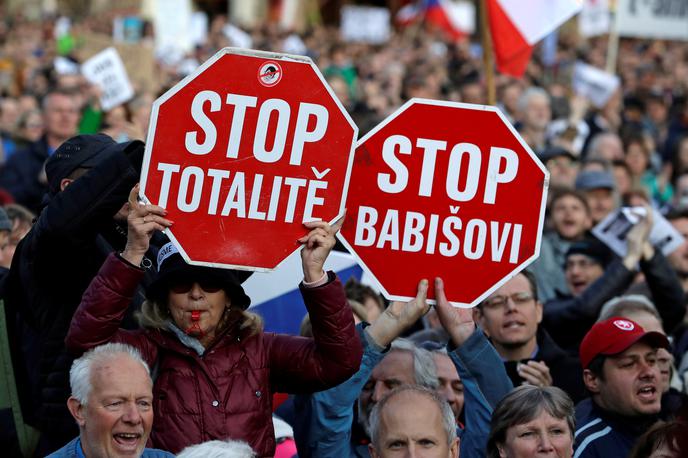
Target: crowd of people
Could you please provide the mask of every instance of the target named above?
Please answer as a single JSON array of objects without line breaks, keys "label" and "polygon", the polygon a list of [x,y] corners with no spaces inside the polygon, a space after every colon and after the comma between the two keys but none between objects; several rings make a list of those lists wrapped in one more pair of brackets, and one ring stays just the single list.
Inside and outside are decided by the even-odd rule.
[{"label": "crowd of people", "polygon": [[[0,340],[10,356],[11,405],[0,411],[0,440],[10,455],[94,458],[104,456],[361,457],[423,456],[444,457],[617,457],[681,456],[687,452],[688,407],[688,239],[667,247],[651,234],[661,221],[688,238],[688,45],[677,41],[621,39],[616,66],[621,85],[603,105],[573,92],[570,73],[579,59],[602,69],[606,63],[607,37],[582,38],[569,26],[560,31],[554,64],[535,53],[523,79],[496,75],[497,104],[550,172],[547,211],[539,258],[472,309],[454,308],[446,301],[443,278],[419,279],[415,300],[388,303],[370,287],[322,270],[341,224],[305,223],[308,234],[300,239],[303,279],[299,287],[308,311],[298,337],[266,332],[243,288],[245,272],[189,266],[161,231],[173,226],[164,208],[138,202],[138,186],[152,101],[222,47],[233,45],[223,15],[211,19],[207,40],[181,62],[159,61],[157,86],[137,87],[132,101],[104,112],[99,105],[99,90],[79,74],[61,72],[54,62],[60,52],[75,62],[78,58],[56,45],[54,19],[35,24],[21,17],[0,17],[0,281],[6,337]],[[363,135],[412,96],[486,105],[488,95],[480,47],[469,39],[450,41],[437,30],[418,27],[396,30],[384,45],[342,42],[336,28],[317,26],[298,36],[267,25],[249,32],[255,49],[281,52],[297,44],[313,59]],[[636,218],[623,235],[621,256],[592,234],[592,228],[624,208]],[[73,23],[73,43],[83,31],[112,33],[108,15]],[[438,304],[429,308],[425,298],[432,281]],[[18,432],[29,425],[36,433],[31,441]]]}]

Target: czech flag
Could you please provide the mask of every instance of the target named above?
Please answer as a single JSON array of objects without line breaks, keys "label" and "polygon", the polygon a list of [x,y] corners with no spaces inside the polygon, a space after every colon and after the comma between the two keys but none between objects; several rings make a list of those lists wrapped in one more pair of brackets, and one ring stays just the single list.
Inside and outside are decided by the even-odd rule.
[{"label": "czech flag", "polygon": [[401,8],[396,15],[396,20],[399,25],[406,25],[424,19],[426,23],[434,26],[440,29],[449,37],[454,40],[461,39],[467,35],[460,25],[460,21],[456,16],[456,10],[452,8],[450,0],[423,0],[411,3]]},{"label": "czech flag", "polygon": [[487,0],[488,15],[494,52],[497,68],[500,73],[521,77],[525,73],[534,45],[580,11],[582,7],[582,0]]}]

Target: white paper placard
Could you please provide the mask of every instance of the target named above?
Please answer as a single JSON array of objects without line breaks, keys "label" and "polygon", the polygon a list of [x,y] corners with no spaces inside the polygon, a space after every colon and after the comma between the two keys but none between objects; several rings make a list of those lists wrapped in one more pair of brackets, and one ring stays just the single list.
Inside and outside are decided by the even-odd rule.
[{"label": "white paper placard", "polygon": [[100,87],[102,93],[100,102],[103,110],[107,111],[118,105],[125,103],[134,96],[134,92],[122,61],[117,51],[114,47],[110,47],[93,56],[82,64],[81,69],[83,75],[90,82]]},{"label": "white paper placard", "polygon": [[346,5],[341,9],[341,24],[340,29],[342,37],[345,41],[358,41],[375,44],[380,44],[388,41],[390,34],[390,13],[387,8]]},{"label": "white paper placard", "polygon": [[604,106],[618,88],[620,84],[620,80],[618,76],[606,72],[600,69],[578,61],[574,66],[572,84],[575,93],[589,99],[596,107],[600,108]]},{"label": "white paper placard", "polygon": [[[628,233],[639,220],[637,216],[638,207],[623,207],[617,211],[611,213],[592,229],[592,233],[620,257],[624,257],[627,252],[626,238]],[[674,251],[684,243],[685,239],[659,212],[652,210],[652,218],[653,224],[649,236],[649,242],[666,256]],[[639,210],[645,210],[641,206]]]},{"label": "white paper placard", "polygon": [[181,54],[188,53],[193,49],[191,0],[153,0],[153,22],[155,37],[155,44],[156,54],[165,53],[172,49]]},{"label": "white paper placard", "polygon": [[601,35],[609,33],[611,22],[611,16],[609,8],[608,0],[584,0],[582,9],[578,17],[578,24],[580,34],[585,37],[589,37]]}]

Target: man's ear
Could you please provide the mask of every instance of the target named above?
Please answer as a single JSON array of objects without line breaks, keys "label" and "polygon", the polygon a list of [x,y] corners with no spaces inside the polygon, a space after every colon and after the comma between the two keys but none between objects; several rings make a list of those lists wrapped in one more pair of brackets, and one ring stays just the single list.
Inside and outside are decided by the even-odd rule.
[{"label": "man's ear", "polygon": [[503,444],[496,444],[496,445],[500,458],[506,458],[507,456],[507,454]]},{"label": "man's ear", "polygon": [[483,322],[483,315],[482,311],[479,307],[475,307],[472,309],[473,315],[473,319],[476,324],[480,325],[481,329],[482,327],[483,332],[489,336],[488,332]]},{"label": "man's ear", "polygon": [[369,451],[371,458],[380,458],[371,442],[368,445]]},{"label": "man's ear", "polygon": [[60,191],[64,191],[64,189],[71,184],[74,180],[70,178],[62,178],[60,182]]},{"label": "man's ear", "polygon": [[600,378],[588,369],[584,369],[583,374],[583,380],[587,390],[594,394],[599,394],[600,390]]},{"label": "man's ear", "polygon": [[450,446],[450,454],[451,458],[459,458],[460,446],[460,438],[455,438],[453,442]]},{"label": "man's ear", "polygon": [[538,326],[542,321],[543,317],[543,305],[540,301],[536,301],[535,305],[536,307],[536,318]]},{"label": "man's ear", "polygon": [[83,427],[85,424],[85,418],[83,412],[83,405],[80,401],[73,397],[70,397],[67,402],[68,409],[80,427]]}]

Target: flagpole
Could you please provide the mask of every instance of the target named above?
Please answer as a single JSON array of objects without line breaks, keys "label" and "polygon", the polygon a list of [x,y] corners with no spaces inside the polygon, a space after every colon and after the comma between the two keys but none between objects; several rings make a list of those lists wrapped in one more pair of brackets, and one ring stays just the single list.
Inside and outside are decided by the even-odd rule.
[{"label": "flagpole", "polygon": [[486,0],[480,0],[481,32],[481,39],[483,51],[483,63],[485,75],[485,79],[487,88],[487,101],[488,105],[496,105],[496,94],[494,74],[493,53],[490,33]]},{"label": "flagpole", "polygon": [[617,6],[612,1],[610,12],[610,29],[608,37],[607,57],[605,69],[608,73],[615,74],[616,70],[617,59],[619,43],[619,35],[616,23],[616,10]]}]

